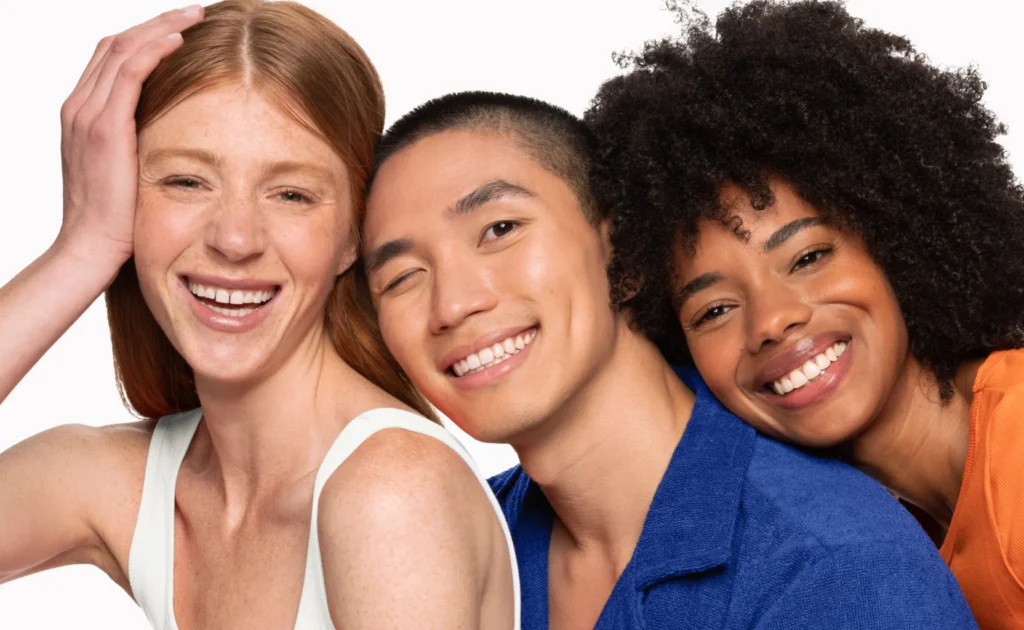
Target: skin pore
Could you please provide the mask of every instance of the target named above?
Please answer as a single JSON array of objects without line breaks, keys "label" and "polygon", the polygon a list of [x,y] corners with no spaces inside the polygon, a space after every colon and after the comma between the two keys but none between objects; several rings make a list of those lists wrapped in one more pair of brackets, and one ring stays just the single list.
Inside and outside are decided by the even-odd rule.
[{"label": "skin pore", "polygon": [[774,204],[762,211],[752,209],[750,195],[737,186],[726,186],[719,195],[730,221],[701,223],[692,252],[678,244],[674,250],[673,303],[695,364],[713,393],[732,411],[768,436],[812,448],[837,448],[846,460],[869,473],[902,498],[926,511],[938,523],[947,528],[960,490],[967,451],[972,384],[979,363],[966,364],[954,380],[955,397],[943,403],[935,378],[908,351],[907,330],[895,295],[860,237],[824,224],[818,211],[801,198],[788,181],[771,179]]},{"label": "skin pore", "polygon": [[530,156],[509,134],[462,128],[429,135],[396,152],[380,167],[370,192],[363,234],[368,276],[385,341],[414,384],[447,416],[476,439],[513,444],[526,472],[539,484],[556,514],[549,557],[550,626],[562,628],[592,628],[617,579],[631,557],[651,501],[692,410],[693,398],[650,342],[629,328],[624,316],[611,310],[606,270],[610,250],[601,230],[588,219],[569,185]]}]

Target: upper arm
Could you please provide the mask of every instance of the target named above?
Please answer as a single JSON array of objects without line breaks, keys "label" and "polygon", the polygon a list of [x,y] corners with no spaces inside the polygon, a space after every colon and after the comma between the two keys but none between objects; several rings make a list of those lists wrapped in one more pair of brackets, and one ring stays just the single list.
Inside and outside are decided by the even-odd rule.
[{"label": "upper arm", "polygon": [[465,462],[447,446],[432,438],[396,429],[379,431],[355,451],[328,482],[321,497],[318,521],[324,576],[331,615],[336,627],[349,629],[430,627],[443,628],[480,628],[481,606],[494,558],[496,519],[483,488]]},{"label": "upper arm", "polygon": [[859,630],[898,628],[923,630],[936,628],[955,629],[978,628],[955,580],[934,550],[909,543],[867,543],[841,547],[805,567],[759,621],[756,627],[761,630],[807,627]]},{"label": "upper arm", "polygon": [[123,444],[111,444],[105,429],[76,425],[63,425],[31,437],[0,454],[0,583],[55,566],[84,562],[100,565],[109,559],[108,546],[96,527],[96,513],[111,503],[101,496],[103,492],[116,492],[117,483],[110,484],[110,473],[121,468],[115,460],[122,457]]}]

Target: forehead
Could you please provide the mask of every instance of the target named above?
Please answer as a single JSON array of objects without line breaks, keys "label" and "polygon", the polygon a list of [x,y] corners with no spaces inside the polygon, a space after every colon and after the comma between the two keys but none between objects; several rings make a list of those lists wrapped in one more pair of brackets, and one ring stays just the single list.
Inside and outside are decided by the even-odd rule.
[{"label": "forehead", "polygon": [[751,194],[745,189],[733,183],[724,185],[719,193],[719,202],[726,221],[704,220],[698,226],[698,233],[694,242],[697,248],[697,253],[720,250],[723,246],[740,246],[760,249],[766,239],[780,227],[796,220],[813,217],[820,217],[821,213],[812,205],[800,196],[793,185],[785,180],[773,179],[768,182],[774,197],[774,203],[760,211],[753,207]]},{"label": "forehead", "polygon": [[455,202],[486,183],[501,180],[526,189],[550,205],[561,206],[558,202],[569,186],[537,162],[511,136],[494,132],[467,130],[438,132],[419,140],[393,154],[380,168],[369,192],[364,229],[366,243],[393,237],[395,232],[414,223],[441,221]]},{"label": "forehead", "polygon": [[139,148],[143,158],[148,150],[169,145],[182,145],[211,152],[219,156],[257,160],[291,160],[316,163],[325,168],[344,170],[344,163],[309,120],[300,117],[297,106],[286,108],[284,99],[275,98],[264,90],[228,83],[203,89],[169,108],[139,132]]}]

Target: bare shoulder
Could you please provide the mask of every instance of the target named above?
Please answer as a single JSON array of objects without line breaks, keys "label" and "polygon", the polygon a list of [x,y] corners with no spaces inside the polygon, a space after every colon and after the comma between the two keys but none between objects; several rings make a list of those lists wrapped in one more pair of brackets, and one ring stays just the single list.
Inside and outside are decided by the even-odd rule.
[{"label": "bare shoulder", "polygon": [[144,466],[150,440],[155,424],[154,420],[101,426],[91,426],[83,424],[65,424],[41,432],[13,446],[1,455],[6,460],[35,461],[55,473],[64,470],[76,476],[87,470],[103,477]]},{"label": "bare shoulder", "polygon": [[322,522],[330,529],[332,519],[347,527],[360,527],[360,522],[383,520],[394,523],[394,527],[412,526],[422,519],[429,519],[450,525],[466,524],[462,528],[472,526],[472,522],[494,517],[494,512],[485,492],[473,471],[457,452],[437,438],[401,428],[386,428],[378,431],[364,441],[337,470],[324,487],[320,502],[321,514],[331,515],[336,507],[341,514]]},{"label": "bare shoulder", "polygon": [[437,438],[398,428],[386,428],[367,438],[333,474],[320,497],[318,524],[323,566],[332,618],[338,627],[383,627],[372,624],[384,614],[390,619],[386,627],[413,627],[428,619],[439,627],[476,627],[485,595],[500,559],[496,545],[505,546],[499,520],[481,483],[461,456]]},{"label": "bare shoulder", "polygon": [[28,438],[0,454],[0,512],[11,516],[0,523],[0,536],[11,545],[0,542],[0,575],[9,579],[57,566],[87,562],[100,567],[119,583],[126,582],[124,571],[143,484],[146,456],[154,422],[136,423],[99,427],[76,424],[58,426]]}]

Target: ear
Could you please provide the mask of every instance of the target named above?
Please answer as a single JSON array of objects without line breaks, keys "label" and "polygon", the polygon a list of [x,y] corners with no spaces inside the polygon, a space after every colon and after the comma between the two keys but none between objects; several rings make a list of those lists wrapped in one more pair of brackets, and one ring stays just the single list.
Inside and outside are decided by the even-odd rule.
[{"label": "ear", "polygon": [[340,257],[336,275],[340,276],[350,269],[358,257],[358,242],[354,239],[350,239]]}]

